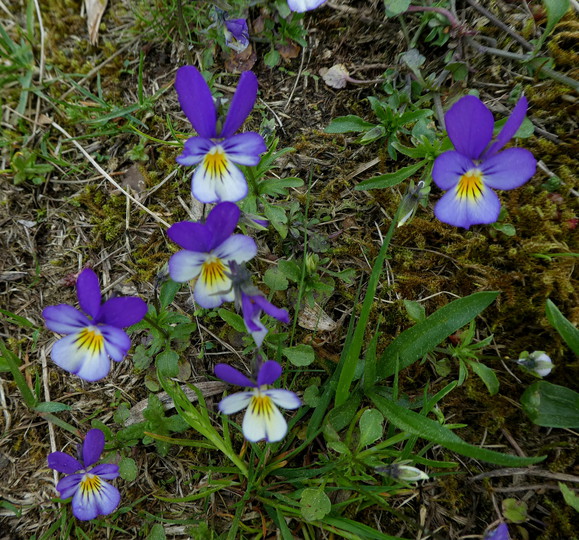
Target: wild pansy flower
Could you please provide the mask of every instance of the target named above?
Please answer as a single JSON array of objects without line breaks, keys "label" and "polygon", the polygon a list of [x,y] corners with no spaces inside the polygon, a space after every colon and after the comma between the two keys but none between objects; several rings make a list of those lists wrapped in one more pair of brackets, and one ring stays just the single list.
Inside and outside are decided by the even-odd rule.
[{"label": "wild pansy flower", "polygon": [[436,217],[443,222],[468,229],[471,225],[494,223],[498,218],[500,211],[500,200],[492,189],[508,190],[520,187],[534,175],[536,168],[536,161],[530,151],[520,148],[512,148],[499,152],[515,134],[525,118],[527,107],[527,100],[524,96],[520,98],[496,139],[492,142],[494,122],[492,113],[477,97],[468,95],[462,98],[452,106],[445,116],[447,132],[456,150],[445,152],[435,159],[432,174],[433,179],[439,188],[447,191],[437,203],[434,209]]},{"label": "wild pansy flower", "polygon": [[248,189],[244,175],[236,165],[255,166],[260,162],[260,154],[266,151],[266,145],[260,134],[253,132],[249,132],[233,135],[241,126],[253,108],[257,95],[258,84],[256,76],[250,71],[242,73],[237,89],[232,99],[227,116],[221,128],[218,124],[216,109],[211,92],[201,73],[193,66],[182,66],[177,72],[175,86],[181,107],[199,135],[188,139],[185,143],[183,153],[177,157],[177,163],[188,166],[198,164],[192,178],[192,193],[200,202],[209,203],[224,201],[237,202],[246,196]]},{"label": "wild pansy flower", "polygon": [[63,500],[72,497],[72,507],[73,515],[80,520],[92,520],[98,516],[111,514],[117,507],[120,501],[120,494],[117,488],[105,481],[114,479],[119,476],[119,466],[112,464],[103,464],[90,468],[100,459],[106,441],[103,432],[98,429],[91,429],[87,434],[83,443],[81,452],[79,451],[80,461],[63,452],[54,452],[48,455],[48,466],[56,471],[69,475],[59,481],[56,488]]},{"label": "wild pansy flower", "polygon": [[226,45],[238,53],[243,52],[249,45],[249,32],[247,22],[245,19],[228,19],[224,21],[224,25],[223,29],[226,41]]},{"label": "wild pansy flower", "polygon": [[257,254],[257,246],[252,238],[239,234],[232,234],[240,218],[240,210],[233,202],[223,202],[214,207],[207,217],[205,224],[194,222],[180,222],[173,225],[168,229],[168,237],[184,249],[171,256],[169,263],[169,272],[172,279],[177,282],[186,282],[198,277],[194,290],[195,301],[203,308],[214,308],[226,301],[233,301],[235,296],[231,279],[228,270],[230,262],[240,263],[248,261]]},{"label": "wild pansy flower", "polygon": [[315,9],[325,2],[327,0],[288,0],[288,5],[291,10],[297,12],[303,12]]},{"label": "wild pansy flower", "polygon": [[233,262],[229,266],[236,307],[238,311],[241,309],[245,325],[249,333],[252,335],[257,346],[261,347],[268,330],[263,324],[260,319],[262,311],[281,322],[289,323],[289,315],[287,310],[277,307],[270,303],[259,289],[253,285],[250,274],[246,267]]},{"label": "wild pansy flower", "polygon": [[508,527],[506,523],[502,523],[495,529],[490,531],[484,536],[484,540],[510,540],[511,536],[510,538]]},{"label": "wild pansy flower", "polygon": [[85,269],[79,274],[76,284],[78,299],[82,312],[67,304],[61,304],[45,308],[42,313],[47,327],[54,332],[67,335],[53,345],[51,355],[54,362],[62,368],[88,381],[96,381],[106,376],[110,369],[110,357],[119,363],[123,359],[131,347],[130,337],[121,329],[140,322],[147,313],[147,304],[139,297],[114,297],[101,304],[101,294],[98,278],[92,269]]},{"label": "wild pansy flower", "polygon": [[267,385],[270,385],[281,376],[282,368],[277,362],[269,360],[261,365],[255,382],[244,375],[236,369],[226,364],[216,364],[215,369],[215,375],[226,382],[231,384],[253,388],[253,390],[236,393],[224,398],[218,405],[220,411],[224,414],[233,414],[247,408],[242,425],[242,430],[245,438],[251,442],[256,442],[264,439],[268,442],[278,442],[287,434],[287,423],[277,406],[287,409],[296,409],[302,404],[296,393],[282,389],[267,389]]}]

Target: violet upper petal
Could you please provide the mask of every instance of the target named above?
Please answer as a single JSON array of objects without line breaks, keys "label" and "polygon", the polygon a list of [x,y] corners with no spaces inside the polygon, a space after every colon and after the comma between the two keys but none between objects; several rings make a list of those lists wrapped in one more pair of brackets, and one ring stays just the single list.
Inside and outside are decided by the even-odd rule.
[{"label": "violet upper petal", "polygon": [[205,225],[211,235],[211,239],[208,252],[220,245],[232,234],[236,227],[240,216],[240,211],[237,205],[231,202],[223,202],[216,205],[211,211],[207,217]]},{"label": "violet upper petal", "polygon": [[257,385],[238,370],[227,364],[220,363],[215,365],[214,371],[215,375],[219,378],[226,382],[239,386],[246,387],[254,387]]},{"label": "violet upper petal", "polygon": [[494,122],[492,114],[488,108],[483,104],[481,100],[474,96],[467,95],[463,97],[451,107],[445,116],[446,129],[449,137],[458,152],[472,159],[478,159],[491,140],[493,132]]},{"label": "violet upper petal", "polygon": [[536,173],[536,160],[530,151],[522,148],[510,148],[485,160],[481,163],[480,168],[483,174],[485,184],[494,189],[507,190],[513,189],[519,187],[528,181]]},{"label": "violet upper petal", "polygon": [[42,313],[47,328],[55,332],[62,334],[69,334],[77,332],[80,329],[89,326],[91,323],[87,317],[78,310],[67,304],[60,304],[55,306],[49,306],[44,309]]},{"label": "violet upper petal", "polygon": [[270,385],[281,376],[282,372],[282,367],[278,362],[271,360],[267,360],[261,367],[258,374],[257,381],[257,386],[260,387],[264,385]]},{"label": "violet upper petal", "polygon": [[104,463],[96,466],[92,469],[91,469],[90,473],[98,476],[105,479],[110,480],[117,478],[119,475],[119,466],[115,464],[108,463]]},{"label": "violet upper petal", "polygon": [[201,252],[208,253],[211,249],[212,232],[206,226],[200,223],[184,221],[173,224],[167,231],[167,236],[181,247],[189,251],[196,252]]},{"label": "violet upper petal", "polygon": [[272,304],[263,296],[259,295],[255,295],[253,298],[254,302],[267,314],[276,319],[287,324],[290,322],[289,317],[288,311],[285,309],[276,307]]},{"label": "violet upper petal", "polygon": [[67,454],[59,451],[50,453],[47,458],[48,463],[48,467],[62,473],[71,474],[76,472],[84,468],[82,464],[78,460]]},{"label": "violet upper petal", "polygon": [[105,442],[105,437],[103,432],[99,429],[94,428],[88,431],[83,444],[82,448],[83,460],[85,468],[89,467],[98,461],[104,448]]},{"label": "violet upper petal", "polygon": [[255,132],[247,132],[234,135],[222,142],[222,146],[230,159],[235,163],[247,166],[254,166],[260,163],[260,154],[265,152],[267,149],[265,142],[262,136]]},{"label": "violet upper petal", "polygon": [[175,86],[181,107],[183,111],[199,135],[205,138],[210,139],[216,137],[216,127],[217,115],[211,92],[206,82],[201,74],[195,66],[188,65],[180,68],[177,72]]},{"label": "violet upper petal", "polygon": [[141,299],[137,297],[115,297],[108,300],[102,305],[97,322],[114,326],[118,328],[122,328],[130,326],[142,320],[146,314],[148,309],[146,303]]},{"label": "violet upper petal", "polygon": [[523,96],[518,101],[496,139],[487,150],[484,155],[485,158],[491,157],[499,152],[514,136],[524,120],[528,106],[528,100]]},{"label": "violet upper petal", "polygon": [[470,170],[476,168],[473,162],[468,158],[462,154],[456,151],[447,151],[437,157],[434,163],[432,171],[432,177],[437,186],[441,189],[446,191],[456,186],[461,176]]},{"label": "violet upper petal", "polygon": [[227,116],[219,137],[226,138],[231,136],[241,127],[253,108],[257,97],[258,85],[257,78],[253,72],[249,71],[244,71],[241,76],[236,90],[231,102]]},{"label": "violet upper petal", "polygon": [[101,295],[98,277],[92,269],[88,268],[80,273],[76,281],[77,297],[82,310],[89,315],[94,318],[97,316],[101,305]]}]

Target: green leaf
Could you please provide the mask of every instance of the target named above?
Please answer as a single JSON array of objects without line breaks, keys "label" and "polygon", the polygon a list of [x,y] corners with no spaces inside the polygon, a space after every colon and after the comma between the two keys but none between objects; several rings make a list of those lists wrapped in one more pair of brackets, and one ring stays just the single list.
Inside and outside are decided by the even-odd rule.
[{"label": "green leaf", "polygon": [[410,319],[415,322],[423,322],[426,318],[424,305],[420,303],[415,301],[403,300],[404,306]]},{"label": "green leaf", "polygon": [[399,370],[404,369],[431,351],[449,336],[470,322],[496,299],[500,292],[478,292],[467,297],[458,299],[437,310],[424,321],[416,324],[403,332],[386,348],[379,361],[377,373],[382,379],[394,374],[396,370],[396,358],[399,357]]},{"label": "green leaf", "polygon": [[360,434],[359,447],[361,448],[370,445],[382,437],[383,433],[383,426],[384,416],[377,409],[367,409],[360,418],[359,424]]},{"label": "green leaf", "polygon": [[369,392],[369,396],[377,407],[390,422],[405,433],[417,436],[440,445],[452,451],[465,456],[508,467],[520,467],[530,465],[542,461],[546,456],[531,458],[523,458],[490,450],[469,444],[463,440],[450,430],[440,425],[439,423],[407,409],[381,396],[373,390]]},{"label": "green leaf", "polygon": [[278,65],[281,59],[281,57],[278,51],[274,49],[271,49],[263,58],[264,62],[268,67],[272,68]]},{"label": "green leaf", "polygon": [[275,206],[268,203],[264,205],[264,213],[267,218],[271,223],[272,225],[284,240],[286,238],[288,230],[287,222],[288,220],[286,213],[283,207]]},{"label": "green leaf", "polygon": [[285,277],[294,282],[299,283],[301,279],[302,272],[300,267],[297,263],[293,261],[283,260],[278,260],[278,267]]},{"label": "green leaf", "polygon": [[406,12],[410,4],[410,0],[384,0],[386,12],[387,17],[393,17],[400,14]]},{"label": "green leaf", "polygon": [[553,302],[548,298],[546,305],[546,316],[552,326],[556,329],[563,339],[575,354],[579,356],[579,330],[568,320],[564,316]]},{"label": "green leaf", "polygon": [[504,517],[510,521],[514,523],[524,523],[527,519],[527,504],[523,501],[519,501],[513,498],[507,498],[502,501],[502,512]]},{"label": "green leaf", "polygon": [[30,328],[34,328],[37,326],[26,318],[15,314],[7,310],[1,309],[0,308],[0,312],[13,322],[17,324],[22,327]]},{"label": "green leaf", "polygon": [[131,482],[135,480],[137,476],[138,470],[136,463],[134,459],[128,457],[124,457],[119,464],[119,474],[123,480]]},{"label": "green leaf", "polygon": [[579,496],[572,491],[566,484],[559,482],[558,485],[562,493],[564,499],[567,504],[573,508],[579,513]]},{"label": "green leaf", "polygon": [[534,423],[540,426],[549,427],[567,428],[574,429],[579,428],[579,394],[571,389],[544,381],[537,381],[528,387],[521,398],[521,404],[525,412]]},{"label": "green leaf", "polygon": [[494,370],[485,365],[481,363],[476,361],[469,362],[469,364],[472,369],[475,373],[483,382],[487,388],[491,396],[496,394],[499,389],[499,382]]},{"label": "green leaf", "polygon": [[38,412],[47,413],[51,413],[71,410],[70,406],[63,403],[53,402],[41,402],[33,408]]},{"label": "green leaf", "polygon": [[246,333],[247,329],[244,322],[243,317],[238,314],[220,307],[218,311],[219,316],[228,324],[234,328],[238,332]]},{"label": "green leaf", "polygon": [[273,291],[280,291],[287,290],[289,284],[287,278],[283,274],[279,268],[273,267],[275,268],[269,268],[265,273],[263,277],[263,282]]},{"label": "green leaf", "polygon": [[263,181],[258,184],[258,193],[272,196],[279,195],[288,196],[288,189],[292,187],[301,187],[304,183],[302,179],[295,177],[290,177],[288,178],[270,178]]},{"label": "green leaf", "polygon": [[346,116],[338,117],[332,120],[328,126],[323,130],[327,133],[337,133],[360,132],[365,132],[375,127],[375,124],[370,123],[355,115],[348,115]]},{"label": "green leaf", "polygon": [[178,365],[179,355],[175,351],[169,350],[165,350],[157,355],[156,359],[156,363],[157,367],[162,374],[168,377],[175,377],[179,374]]},{"label": "green leaf", "polygon": [[149,533],[146,539],[147,540],[166,540],[166,536],[165,531],[163,525],[156,523],[158,524],[154,524]]},{"label": "green leaf", "polygon": [[365,180],[354,186],[356,190],[380,189],[395,186],[414,174],[428,163],[425,159],[415,164],[405,167],[404,167],[394,172],[381,175]]},{"label": "green leaf", "polygon": [[304,344],[300,344],[293,347],[283,348],[282,353],[293,365],[301,367],[307,366],[314,362],[315,358],[315,354],[313,348],[309,345]]},{"label": "green leaf", "polygon": [[170,279],[162,284],[159,297],[160,304],[163,309],[167,308],[173,301],[176,294],[181,287],[182,283],[177,283]]},{"label": "green leaf", "polygon": [[[338,533],[342,531],[344,532],[339,535],[345,538],[371,540],[406,540],[400,537],[391,536],[381,532],[370,526],[342,517],[338,517],[328,516],[324,521],[324,523],[336,528]],[[345,533],[350,533],[348,537]]]},{"label": "green leaf", "polygon": [[300,510],[303,517],[308,521],[316,521],[324,518],[331,510],[331,501],[325,493],[322,488],[307,488],[303,490],[300,501]]},{"label": "green leaf", "polygon": [[558,23],[568,10],[570,5],[569,0],[542,0],[547,12],[547,24],[544,32],[541,38],[541,44],[550,33],[556,24]]}]

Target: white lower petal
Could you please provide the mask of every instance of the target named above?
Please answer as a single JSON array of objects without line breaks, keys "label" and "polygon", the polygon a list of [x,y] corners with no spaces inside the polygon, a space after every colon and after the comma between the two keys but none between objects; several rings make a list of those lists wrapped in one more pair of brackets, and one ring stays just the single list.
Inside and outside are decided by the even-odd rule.
[{"label": "white lower petal", "polygon": [[249,391],[247,392],[241,392],[233,394],[222,399],[218,406],[220,412],[227,415],[236,413],[242,410],[247,407],[249,403],[251,398],[255,394]]},{"label": "white lower petal", "polygon": [[251,442],[256,442],[265,438],[267,442],[276,442],[281,440],[287,433],[287,424],[283,416],[271,398],[265,394],[256,392],[251,399],[243,421],[242,427],[245,438]]},{"label": "white lower petal", "polygon": [[203,264],[200,273],[199,278],[196,283],[194,291],[195,301],[202,307],[207,309],[217,307],[226,301],[234,301],[234,293],[231,280],[227,275],[228,267],[226,262],[212,255],[210,255]]},{"label": "white lower petal", "polygon": [[277,406],[287,409],[298,409],[301,405],[301,401],[295,393],[288,390],[280,389],[270,389],[263,392],[270,397],[274,402]]},{"label": "white lower petal", "polygon": [[101,379],[107,375],[110,369],[110,361],[105,349],[105,342],[104,338],[97,327],[87,327],[74,334],[68,335],[56,342],[53,346],[51,354],[53,361],[60,367],[71,373],[75,374],[88,381],[95,381]]}]

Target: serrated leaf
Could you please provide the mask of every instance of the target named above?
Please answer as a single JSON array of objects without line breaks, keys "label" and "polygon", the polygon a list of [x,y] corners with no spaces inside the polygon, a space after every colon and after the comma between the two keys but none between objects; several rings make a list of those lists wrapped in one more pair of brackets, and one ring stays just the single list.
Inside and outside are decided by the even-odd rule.
[{"label": "serrated leaf", "polygon": [[360,190],[381,189],[395,186],[411,176],[427,164],[427,160],[423,160],[418,163],[400,169],[394,172],[381,175],[365,180],[355,186],[355,190]]},{"label": "serrated leaf", "polygon": [[309,345],[303,344],[299,344],[299,345],[283,349],[282,353],[293,365],[301,367],[309,365],[314,362],[315,358],[315,354],[313,348]]},{"label": "serrated leaf", "polygon": [[384,416],[377,409],[369,409],[364,412],[360,418],[359,424],[360,434],[359,447],[364,447],[373,443],[382,437],[383,433],[383,426]]},{"label": "serrated leaf", "polygon": [[300,511],[303,517],[308,521],[315,521],[323,519],[331,510],[331,501],[321,488],[307,488],[303,490],[300,501]]},{"label": "serrated leaf", "polygon": [[346,116],[338,117],[332,120],[329,125],[324,129],[325,133],[335,133],[337,134],[353,132],[365,132],[375,127],[375,124],[370,123],[355,115],[348,115]]},{"label": "serrated leaf", "polygon": [[125,457],[120,461],[119,466],[119,473],[122,479],[130,482],[135,480],[137,476],[138,470],[135,460],[129,457]]}]

